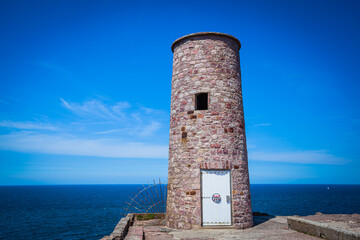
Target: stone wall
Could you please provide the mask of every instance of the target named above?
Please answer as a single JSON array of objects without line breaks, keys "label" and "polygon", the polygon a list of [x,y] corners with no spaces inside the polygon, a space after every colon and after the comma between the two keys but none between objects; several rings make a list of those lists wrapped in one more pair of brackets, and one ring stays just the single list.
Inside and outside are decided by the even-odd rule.
[{"label": "stone wall", "polygon": [[[173,68],[171,102],[169,153],[167,212],[167,226],[180,229],[188,229],[201,226],[201,191],[200,186],[201,180],[200,169],[230,169],[232,179],[232,218],[233,226],[237,228],[245,228],[253,226],[250,195],[244,116],[242,99],[241,84],[240,62],[239,58],[240,42],[235,38],[229,35],[217,33],[199,33],[186,36],[175,41],[172,47],[174,53],[173,60]],[[195,94],[204,92],[208,93],[208,110],[195,110]]]}]

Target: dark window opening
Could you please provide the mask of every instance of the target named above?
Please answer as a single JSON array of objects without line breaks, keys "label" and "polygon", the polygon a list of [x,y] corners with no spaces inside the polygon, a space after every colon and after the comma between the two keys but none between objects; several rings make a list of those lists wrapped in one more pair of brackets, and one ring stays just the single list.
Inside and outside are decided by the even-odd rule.
[{"label": "dark window opening", "polygon": [[198,93],[200,94],[196,94],[195,99],[196,97],[196,101],[195,108],[197,110],[207,110],[208,108],[208,93]]}]

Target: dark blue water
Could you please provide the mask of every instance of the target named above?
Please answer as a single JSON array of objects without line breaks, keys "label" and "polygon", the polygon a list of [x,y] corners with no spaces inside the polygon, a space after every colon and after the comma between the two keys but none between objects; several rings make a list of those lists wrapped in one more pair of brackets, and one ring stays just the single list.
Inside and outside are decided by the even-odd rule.
[{"label": "dark blue water", "polygon": [[[83,185],[77,186],[70,185],[66,186],[0,186],[0,239],[97,239],[110,234],[121,217],[123,212],[124,201],[128,201],[128,196],[137,191],[140,185]],[[253,211],[264,212],[275,215],[309,215],[317,212],[328,213],[360,213],[360,185],[251,185],[251,190]]]}]

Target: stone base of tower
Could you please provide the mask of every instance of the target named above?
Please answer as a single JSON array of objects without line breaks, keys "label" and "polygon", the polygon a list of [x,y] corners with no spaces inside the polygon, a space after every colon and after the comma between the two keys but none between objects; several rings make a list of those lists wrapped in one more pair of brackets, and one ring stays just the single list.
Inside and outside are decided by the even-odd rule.
[{"label": "stone base of tower", "polygon": [[[167,204],[166,225],[171,228],[178,229],[190,229],[203,227],[203,215],[202,196],[203,192],[201,182],[202,182],[201,171],[204,170],[229,171],[231,175],[231,224],[222,227],[226,228],[231,227],[237,229],[243,229],[253,227],[253,219],[251,207],[251,202],[247,166],[247,161],[239,162],[236,165],[230,162],[224,161],[215,162],[211,160],[200,163],[196,169],[189,168],[189,164],[182,164],[173,166],[169,168],[170,173],[177,172],[183,174],[170,174],[168,181],[168,193]],[[218,228],[222,226],[214,224],[214,227]],[[225,202],[225,195],[223,199]]]},{"label": "stone base of tower", "polygon": [[[195,229],[203,227],[201,224],[190,224],[189,222],[181,220],[178,218],[167,217],[166,220],[166,226],[170,228],[177,229],[185,229],[183,230]],[[251,215],[245,215],[240,219],[236,220],[239,222],[235,222],[233,225],[229,226],[224,226],[224,228],[227,228],[232,227],[236,229],[244,229],[253,227],[253,216]],[[221,228],[221,226],[212,226],[217,228]],[[211,226],[206,226],[207,228],[211,228]]]},{"label": "stone base of tower", "polygon": [[[202,213],[201,204],[195,204],[200,202],[200,191],[193,191],[196,193],[190,198],[194,198],[194,205],[185,200],[182,204],[171,204],[168,200],[166,219],[166,226],[176,229],[188,229],[199,228],[203,227],[202,220]],[[232,210],[232,224],[227,226],[223,226],[225,228],[232,227],[238,229],[242,229],[249,228],[253,226],[253,219],[252,212],[253,211],[249,210],[250,200],[245,200],[244,198],[238,190],[234,190],[233,203]],[[179,199],[187,198],[186,194],[179,193],[176,202],[183,201]],[[222,225],[213,225],[218,228]],[[236,203],[241,203],[243,204],[236,205]],[[208,227],[213,227],[211,226],[205,226]]]}]

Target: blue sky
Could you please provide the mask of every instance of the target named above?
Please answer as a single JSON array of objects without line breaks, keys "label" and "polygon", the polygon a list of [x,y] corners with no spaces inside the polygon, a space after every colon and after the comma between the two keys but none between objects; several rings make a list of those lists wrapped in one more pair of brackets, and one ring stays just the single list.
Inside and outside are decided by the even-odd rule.
[{"label": "blue sky", "polygon": [[204,31],[224,32],[236,37],[243,43],[240,52],[250,175],[250,183],[313,183],[360,184],[360,80],[360,14],[360,1],[115,1],[34,1],[2,0],[0,6],[0,185],[53,184],[95,184],[146,183],[158,178],[167,181],[167,167],[172,58],[170,47],[173,41],[186,34]]}]

